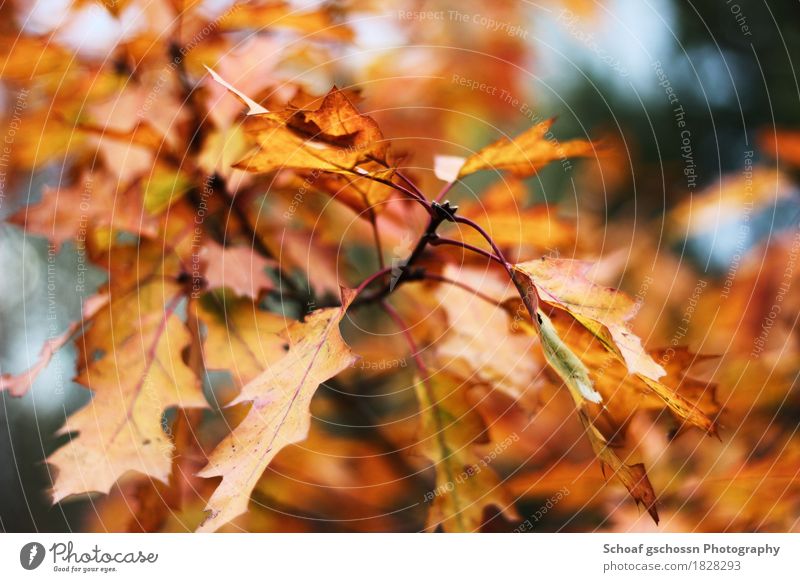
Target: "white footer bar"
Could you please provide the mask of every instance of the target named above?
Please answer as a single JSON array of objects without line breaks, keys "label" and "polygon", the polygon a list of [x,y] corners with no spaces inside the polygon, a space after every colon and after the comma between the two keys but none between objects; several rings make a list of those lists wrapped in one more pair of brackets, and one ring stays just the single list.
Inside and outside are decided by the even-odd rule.
[{"label": "white footer bar", "polygon": [[86,579],[122,581],[163,580],[167,576],[181,576],[188,582],[238,582],[242,580],[275,580],[371,582],[377,581],[480,580],[612,580],[616,579],[733,580],[800,579],[800,534],[591,534],[478,534],[456,535],[424,534],[52,534],[0,534],[0,580],[79,580]]}]

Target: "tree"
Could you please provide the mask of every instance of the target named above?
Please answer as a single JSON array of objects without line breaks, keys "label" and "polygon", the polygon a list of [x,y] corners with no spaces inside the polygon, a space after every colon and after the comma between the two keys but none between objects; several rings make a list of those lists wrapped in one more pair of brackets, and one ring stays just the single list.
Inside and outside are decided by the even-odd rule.
[{"label": "tree", "polygon": [[[612,144],[581,138],[560,141],[553,135],[554,120],[538,120],[516,137],[503,137],[466,156],[439,154],[432,169],[438,184],[411,164],[415,153],[385,134],[373,117],[359,112],[359,91],[335,87],[317,97],[297,83],[275,83],[270,37],[255,37],[239,48],[237,31],[288,29],[335,46],[352,40],[352,31],[333,7],[299,13],[282,3],[237,4],[213,17],[189,4],[166,2],[148,14],[147,26],[103,60],[70,52],[56,40],[13,28],[5,30],[4,83],[32,95],[13,154],[18,177],[65,159],[61,181],[14,215],[11,221],[56,246],[71,242],[109,276],[106,284],[84,298],[83,318],[44,346],[38,363],[21,374],[4,374],[0,386],[14,396],[23,396],[57,350],[73,340],[79,351],[77,382],[93,392],[92,402],[69,418],[61,433],[70,437],[47,461],[56,469],[52,500],[130,486],[139,528],[158,529],[173,518],[204,531],[258,524],[247,508],[267,495],[280,505],[293,494],[285,469],[307,442],[325,443],[314,422],[336,424],[335,415],[375,414],[355,398],[378,377],[411,374],[415,412],[403,420],[376,422],[363,440],[339,434],[328,453],[381,458],[382,486],[371,501],[414,499],[426,510],[425,528],[459,532],[486,529],[492,507],[511,523],[522,521],[503,455],[532,423],[547,389],[569,394],[586,440],[607,477],[619,483],[658,523],[658,498],[644,467],[624,445],[632,417],[643,410],[671,414],[670,436],[692,429],[715,436],[719,411],[714,383],[695,378],[689,369],[702,358],[683,348],[648,351],[630,326],[642,302],[602,283],[604,264],[547,253],[553,240],[566,249],[576,241],[573,223],[556,216],[548,203],[527,204],[525,180],[550,165],[579,157],[601,162],[614,154]],[[450,198],[473,174],[494,177],[475,202],[456,205]],[[402,417],[413,398],[406,394],[389,401]],[[338,405],[315,411],[318,391]],[[327,471],[324,458],[298,463],[302,467]],[[388,519],[375,520],[376,530],[402,527]],[[297,523],[269,524],[260,527],[295,529]],[[116,15],[126,3],[104,3]]]}]

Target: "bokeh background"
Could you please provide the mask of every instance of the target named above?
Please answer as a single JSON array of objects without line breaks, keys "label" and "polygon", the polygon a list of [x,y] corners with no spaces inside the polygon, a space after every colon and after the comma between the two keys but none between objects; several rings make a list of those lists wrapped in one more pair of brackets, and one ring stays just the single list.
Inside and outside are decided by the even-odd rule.
[{"label": "bokeh background", "polygon": [[[796,531],[800,526],[800,398],[797,387],[800,220],[800,88],[796,67],[800,59],[799,2],[790,0],[646,0],[432,1],[342,0],[324,4],[354,32],[352,42],[332,43],[289,30],[236,31],[235,49],[210,57],[222,70],[238,70],[240,77],[302,84],[311,93],[323,93],[333,84],[363,90],[362,109],[378,120],[385,134],[413,154],[408,165],[430,193],[438,187],[432,171],[435,154],[464,155],[503,134],[512,135],[543,119],[555,117],[558,137],[590,137],[604,143],[607,153],[599,159],[555,163],[527,182],[523,203],[548,201],[560,218],[576,225],[573,235],[554,238],[550,249],[520,249],[520,259],[549,253],[595,259],[603,265],[608,282],[643,300],[634,326],[649,347],[687,345],[693,352],[717,356],[698,363],[697,374],[717,385],[717,397],[724,410],[719,441],[689,432],[672,441],[650,428],[658,419],[637,416],[630,427],[662,502],[662,526],[653,525],[620,490],[605,494],[605,479],[585,448],[564,451],[580,431],[564,423],[560,401],[548,399],[498,465],[523,517],[533,515],[564,486],[570,492],[535,522],[534,531],[625,531],[647,529],[682,531]],[[319,405],[353,428],[333,436],[312,430],[310,449],[338,451],[319,476],[301,451],[286,453],[256,491],[264,509],[251,518],[249,528],[328,531],[419,530],[425,517],[398,493],[379,488],[358,493],[363,478],[389,483],[406,477],[397,442],[358,426],[403,416],[390,402],[323,389]],[[182,529],[179,518],[153,524],[128,518],[136,499],[136,488],[50,506],[47,496],[50,476],[42,460],[64,440],[54,435],[67,415],[89,401],[89,392],[71,382],[76,354],[70,346],[60,351],[24,398],[0,395],[0,531]],[[0,223],[0,372],[19,372],[31,365],[44,341],[62,332],[80,314],[80,297],[69,291],[81,276],[89,289],[103,283],[103,272],[85,265],[71,243],[56,250],[5,221],[59,180],[70,164],[68,145],[60,144],[63,155],[36,164],[3,157]],[[3,55],[11,54],[20,34],[46,38],[88,62],[106,62],[157,20],[155,1],[131,0],[110,11],[99,2],[2,0]],[[26,122],[35,98],[17,92],[9,63],[0,71],[4,142],[21,150],[47,130],[46,122]],[[392,374],[374,373],[371,389],[389,395],[395,383],[408,384],[412,369],[397,365]],[[466,204],[493,183],[490,176],[473,178],[452,192],[452,198]],[[201,9],[217,15],[231,7],[227,0],[207,0]],[[518,525],[498,517],[487,529],[507,532]],[[306,475],[301,488],[285,475]],[[292,2],[299,8],[319,7],[319,2]],[[500,418],[495,427],[502,436],[506,420]],[[193,52],[204,59],[202,42]],[[547,438],[562,430],[564,439]]]}]

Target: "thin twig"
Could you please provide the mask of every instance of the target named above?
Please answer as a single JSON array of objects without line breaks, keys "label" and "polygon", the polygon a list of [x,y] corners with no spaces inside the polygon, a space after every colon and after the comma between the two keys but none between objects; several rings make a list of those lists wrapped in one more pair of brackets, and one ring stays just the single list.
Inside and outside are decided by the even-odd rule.
[{"label": "thin twig", "polygon": [[499,259],[501,260],[509,275],[513,280],[513,275],[510,263],[506,260],[504,255],[490,235],[479,225],[471,219],[461,216],[454,216],[454,220],[456,223],[463,224],[468,226],[480,234],[490,245]]},{"label": "thin twig", "polygon": [[458,287],[473,294],[477,297],[497,307],[502,307],[503,302],[480,291],[462,282],[440,275],[433,273],[424,273],[423,279],[447,284]]},{"label": "thin twig", "polygon": [[374,243],[378,260],[379,266],[381,269],[385,268],[385,264],[381,239],[377,223],[377,217],[374,209],[371,205],[368,209],[369,219],[372,230]]},{"label": "thin twig", "polygon": [[447,194],[456,183],[458,181],[453,181],[446,184],[438,194],[435,199],[436,202],[441,202]]},{"label": "thin twig", "polygon": [[429,241],[429,245],[436,246],[445,245],[454,246],[471,251],[485,257],[502,265],[504,265],[504,260],[497,256],[483,249],[465,242],[445,237],[437,236]]},{"label": "thin twig", "polygon": [[390,273],[392,269],[391,267],[385,267],[374,273],[368,277],[356,288],[355,292],[356,298],[365,289],[371,284],[375,281],[384,276]]},{"label": "thin twig", "polygon": [[405,322],[395,308],[386,301],[381,301],[381,305],[388,315],[397,325],[405,339],[409,347],[411,354],[420,373],[427,377],[428,375],[428,369],[421,357],[417,344],[412,335]]},{"label": "thin twig", "polygon": [[421,200],[427,200],[427,198],[417,185],[402,173],[399,170],[395,172],[398,177],[404,182],[418,195]]}]

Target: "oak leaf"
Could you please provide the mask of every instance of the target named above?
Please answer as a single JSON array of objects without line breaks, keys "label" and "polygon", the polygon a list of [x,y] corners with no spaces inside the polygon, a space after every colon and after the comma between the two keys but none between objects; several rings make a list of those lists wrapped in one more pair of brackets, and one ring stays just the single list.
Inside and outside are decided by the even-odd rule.
[{"label": "oak leaf", "polygon": [[[596,145],[589,141],[578,139],[560,142],[552,136],[551,129],[554,119],[538,123],[515,138],[509,139],[504,137],[480,150],[466,159],[457,174],[458,180],[481,170],[508,171],[519,177],[531,176],[548,164],[557,160],[575,157],[590,157],[596,155]],[[452,173],[452,163],[448,164],[450,173]]]},{"label": "oak leaf", "polygon": [[514,518],[513,500],[504,490],[500,479],[484,456],[479,455],[475,446],[487,442],[488,438],[482,419],[465,394],[470,384],[446,372],[437,372],[425,379],[417,379],[415,385],[420,411],[419,450],[434,463],[436,477],[434,490],[428,493],[427,498],[433,497],[426,526],[428,530],[434,530],[440,526],[445,532],[478,532],[484,522],[484,509],[492,505]]},{"label": "oak leaf", "polygon": [[515,265],[515,272],[527,277],[535,287],[539,299],[567,311],[602,341],[609,349],[621,357],[632,373],[639,373],[656,380],[667,373],[642,349],[641,340],[629,330],[627,323],[636,313],[637,307],[635,302],[617,290],[594,284],[587,276],[593,265],[585,260],[543,258]]},{"label": "oak leaf", "polygon": [[58,471],[53,487],[53,500],[58,501],[70,495],[88,492],[108,492],[114,482],[131,470],[164,481],[169,476],[173,445],[162,425],[162,414],[171,407],[193,408],[207,406],[198,378],[183,361],[183,354],[192,337],[178,313],[183,300],[184,288],[177,281],[191,251],[193,226],[190,216],[177,210],[161,234],[170,245],[147,240],[112,248],[103,259],[109,274],[109,283],[103,291],[109,294],[109,302],[81,324],[86,331],[77,341],[79,350],[77,381],[95,393],[87,406],[71,416],[60,432],[71,435],[69,442],[47,459]]},{"label": "oak leaf", "polygon": [[250,495],[264,471],[278,453],[288,445],[302,441],[307,437],[311,421],[309,408],[311,400],[319,385],[353,364],[357,358],[344,341],[339,331],[339,324],[354,296],[351,290],[342,290],[342,307],[322,309],[312,313],[305,322],[295,324],[286,329],[288,347],[286,352],[260,375],[247,384],[230,404],[251,403],[247,416],[216,448],[209,457],[208,464],[198,475],[206,478],[221,476],[222,481],[209,500],[207,509],[210,513],[198,531],[213,531],[247,511]]},{"label": "oak leaf", "polygon": [[218,293],[207,293],[193,304],[196,315],[205,327],[205,336],[202,348],[203,361],[207,370],[229,370],[237,386],[244,386],[284,355],[283,346],[287,343],[286,328],[296,322],[283,316],[260,309],[256,303],[243,298],[230,298],[226,295]]},{"label": "oak leaf", "polygon": [[47,238],[57,250],[66,242],[75,240],[80,236],[86,241],[91,232],[106,227],[118,231],[154,238],[158,229],[156,222],[144,209],[142,198],[137,191],[136,185],[118,192],[109,177],[99,172],[85,175],[74,185],[57,188],[46,187],[38,203],[24,208],[11,217],[11,222],[25,227],[27,232]]},{"label": "oak leaf", "polygon": [[602,395],[596,390],[587,367],[563,341],[547,315],[540,311],[536,313],[539,321],[539,336],[548,362],[567,387],[575,403],[578,415],[595,454],[600,461],[611,469],[613,476],[620,480],[637,503],[643,504],[655,521],[659,520],[656,505],[656,495],[642,464],[626,464],[611,447],[609,442],[590,414],[589,407],[591,403],[597,404],[603,400]]},{"label": "oak leaf", "polygon": [[204,276],[209,289],[228,288],[238,295],[256,299],[262,291],[274,289],[275,285],[267,274],[265,269],[277,267],[277,262],[258,255],[252,248],[241,246],[230,246],[224,247],[212,241],[208,241],[203,248],[202,260],[205,264]]},{"label": "oak leaf", "polygon": [[244,131],[255,143],[258,148],[233,166],[251,172],[268,173],[283,169],[292,169],[306,171],[319,171],[387,179],[392,173],[387,142],[373,118],[360,114],[345,93],[334,86],[316,109],[298,109],[291,107],[279,112],[271,112],[241,92],[209,69],[214,79],[234,93],[249,108],[244,124]]},{"label": "oak leaf", "polygon": [[84,340],[88,345],[106,347],[105,353],[99,360],[89,362],[76,380],[94,391],[94,397],[88,406],[70,417],[61,433],[73,433],[68,444],[55,452],[47,461],[59,470],[53,488],[53,497],[56,502],[70,495],[87,492],[108,492],[116,480],[129,471],[136,471],[165,482],[170,474],[173,444],[162,426],[162,414],[170,407],[192,408],[205,406],[206,402],[197,378],[182,360],[182,352],[190,343],[189,333],[176,313],[181,298],[181,287],[170,283],[156,280],[138,289],[137,293],[111,302],[107,309],[97,315]]},{"label": "oak leaf", "polygon": [[[644,349],[640,340],[629,328],[627,323],[637,310],[636,303],[624,294],[614,289],[594,284],[586,276],[592,265],[583,261],[543,258],[538,260],[516,265],[513,270],[515,279],[524,290],[525,294],[566,312],[598,339],[605,349],[625,364],[629,372],[646,384],[650,391],[659,397],[679,419],[711,433],[715,432],[714,423],[702,411],[659,381],[667,372]],[[536,317],[536,309],[531,317]]]}]

